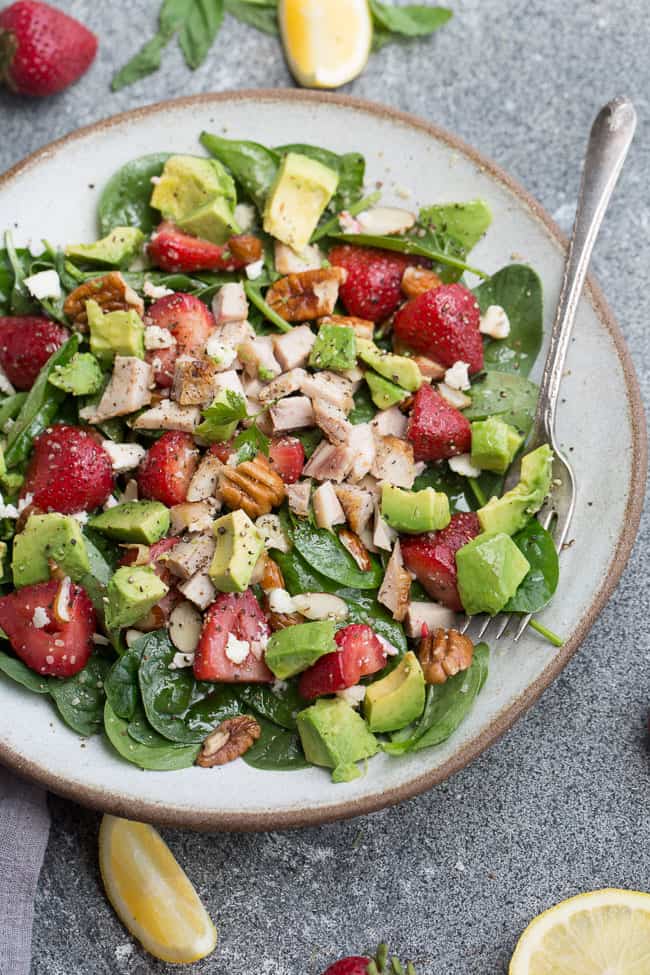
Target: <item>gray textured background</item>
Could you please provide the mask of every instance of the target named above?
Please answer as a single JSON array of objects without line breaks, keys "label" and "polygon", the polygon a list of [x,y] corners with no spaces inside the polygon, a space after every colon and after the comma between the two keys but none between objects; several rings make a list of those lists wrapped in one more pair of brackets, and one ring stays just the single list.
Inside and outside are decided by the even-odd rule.
[{"label": "gray textured background", "polygon": [[[190,969],[197,973],[315,975],[339,955],[368,948],[384,937],[403,955],[415,958],[423,975],[481,975],[504,972],[519,933],[534,913],[583,889],[614,885],[650,890],[650,791],[646,720],[650,704],[646,524],[619,589],[576,658],[533,710],[494,748],[449,783],[416,800],[368,818],[305,831],[254,836],[205,836],[166,831],[166,838],[198,888],[220,929],[220,945],[214,957]],[[635,98],[641,120],[637,138],[596,250],[595,270],[630,342],[646,398],[650,392],[646,334],[648,309],[642,282],[650,263],[649,149],[650,32],[645,0],[489,0],[457,0],[454,21],[432,39],[406,47],[391,46],[373,58],[364,76],[348,88],[351,92],[415,112],[460,134],[516,176],[568,231],[577,195],[578,163],[593,114],[612,95],[624,91]],[[192,76],[171,45],[160,73],[114,96],[107,88],[113,70],[152,30],[158,0],[58,0],[58,6],[82,18],[102,37],[99,58],[82,83],[55,100],[33,103],[0,94],[0,171],[52,138],[112,113],[172,96],[237,87],[292,85],[276,41],[229,20],[207,63]],[[96,864],[97,815],[52,798],[53,829],[37,902],[34,975],[144,975],[174,971],[152,960],[131,943],[102,895]]]}]

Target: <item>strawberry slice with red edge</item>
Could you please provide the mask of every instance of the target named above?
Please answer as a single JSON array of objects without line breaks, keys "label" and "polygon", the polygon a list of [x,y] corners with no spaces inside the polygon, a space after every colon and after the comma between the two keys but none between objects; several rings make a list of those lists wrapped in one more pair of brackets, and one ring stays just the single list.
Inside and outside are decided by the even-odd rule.
[{"label": "strawberry slice with red edge", "polygon": [[388,947],[383,943],[379,947],[375,956],[371,958],[366,956],[350,956],[340,960],[328,968],[322,975],[372,975],[389,975],[389,973],[402,973],[402,975],[416,975],[413,964],[409,961],[404,967],[397,958],[389,958]]},{"label": "strawberry slice with red edge", "polygon": [[457,586],[456,552],[479,534],[482,530],[476,513],[457,513],[452,516],[450,523],[444,530],[420,535],[400,536],[402,554],[406,568],[415,575],[419,583],[433,599],[452,610],[459,612],[463,609]]},{"label": "strawberry slice with red edge", "polygon": [[91,655],[93,648],[92,638],[97,626],[96,614],[91,601],[85,590],[66,579],[61,582],[55,580],[24,587],[0,598],[0,626],[7,635],[14,652],[30,669],[44,676],[70,677],[82,670]]},{"label": "strawberry slice with red edge", "polygon": [[302,472],[305,461],[305,454],[303,444],[297,437],[289,436],[272,439],[269,448],[269,459],[272,466],[286,484],[292,484],[298,481]]},{"label": "strawberry slice with red edge", "polygon": [[212,454],[218,458],[223,463],[227,463],[230,457],[233,452],[232,441],[224,442],[216,442],[210,445],[208,449],[208,453]]},{"label": "strawberry slice with red edge", "polygon": [[198,463],[198,451],[190,434],[179,431],[168,431],[161,436],[149,449],[140,464],[136,475],[141,498],[156,500],[170,507],[186,501],[189,485]]},{"label": "strawberry slice with red edge", "polygon": [[430,385],[424,384],[415,395],[407,427],[407,439],[412,443],[415,461],[434,461],[468,453],[471,447],[471,426],[466,417]]},{"label": "strawberry slice with red edge", "polygon": [[459,361],[467,363],[471,374],[479,372],[484,366],[483,340],[480,331],[480,311],[477,300],[471,291],[459,284],[448,284],[426,292],[408,301],[396,315],[393,326],[393,335],[397,342],[448,367]]},{"label": "strawberry slice with red edge", "polygon": [[192,273],[202,271],[233,271],[242,269],[247,265],[261,259],[263,251],[262,242],[252,235],[238,235],[231,238],[222,246],[184,233],[170,222],[163,222],[152,235],[148,248],[149,257],[156,266],[169,273]]},{"label": "strawberry slice with red edge", "polygon": [[430,266],[430,262],[425,259],[401,254],[386,250],[344,244],[335,247],[329,252],[328,260],[333,265],[345,268],[348,273],[347,279],[340,287],[340,297],[346,309],[350,315],[378,322],[390,317],[405,298],[401,290],[401,283],[405,268],[412,266]]},{"label": "strawberry slice with red edge", "polygon": [[[271,631],[265,615],[253,592],[249,589],[243,593],[228,594],[220,593],[206,612],[200,640],[194,657],[194,675],[199,680],[229,683],[233,682],[270,683],[274,681],[274,677],[264,661],[264,650]],[[249,652],[241,662],[235,662],[228,654],[233,652],[228,645],[231,636],[235,639],[249,644]]]},{"label": "strawberry slice with red edge", "polygon": [[41,316],[10,316],[0,318],[0,365],[15,388],[19,390],[29,390],[34,383],[40,371],[53,353],[63,345],[69,336],[68,329]]},{"label": "strawberry slice with red edge", "polygon": [[61,424],[49,428],[35,440],[33,452],[21,492],[21,499],[31,494],[31,504],[42,511],[55,511],[65,514],[93,510],[103,504],[111,493],[114,483],[112,465],[109,456],[94,435],[79,427]]},{"label": "strawberry slice with red edge", "polygon": [[334,963],[322,975],[368,975],[368,967],[373,960],[367,956],[351,956]]},{"label": "strawberry slice with red edge", "polygon": [[172,387],[176,359],[180,355],[194,356],[203,353],[208,339],[216,327],[214,317],[206,305],[195,296],[182,293],[174,293],[158,300],[149,307],[145,317],[145,324],[167,329],[173,336],[175,343],[168,348],[148,351],[146,355],[147,361],[153,364],[156,385],[162,388]]},{"label": "strawberry slice with red edge", "polygon": [[339,649],[320,658],[300,676],[298,691],[305,700],[311,700],[320,696],[334,693],[356,685],[363,676],[368,676],[377,672],[385,666],[387,658],[387,651],[370,626],[363,624],[351,624],[338,631],[335,635],[335,641]]}]

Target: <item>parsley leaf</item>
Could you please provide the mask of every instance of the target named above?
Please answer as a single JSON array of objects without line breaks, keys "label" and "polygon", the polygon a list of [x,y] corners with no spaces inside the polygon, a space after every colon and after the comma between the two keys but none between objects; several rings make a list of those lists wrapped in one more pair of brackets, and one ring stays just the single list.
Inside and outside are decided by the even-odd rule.
[{"label": "parsley leaf", "polygon": [[208,442],[228,441],[233,435],[240,420],[247,419],[248,415],[244,396],[231,390],[227,390],[219,394],[213,403],[202,411],[204,420],[196,429],[196,434]]},{"label": "parsley leaf", "polygon": [[260,452],[268,457],[270,440],[260,429],[255,423],[252,426],[238,434],[232,445],[236,448],[235,463],[239,464],[252,459]]}]

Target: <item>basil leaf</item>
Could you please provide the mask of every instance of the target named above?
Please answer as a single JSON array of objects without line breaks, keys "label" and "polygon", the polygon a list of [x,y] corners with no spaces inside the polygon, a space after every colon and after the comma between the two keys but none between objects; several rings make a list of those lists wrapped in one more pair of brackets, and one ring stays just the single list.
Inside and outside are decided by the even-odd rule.
[{"label": "basil leaf", "polygon": [[159,32],[142,47],[131,60],[114,75],[111,84],[112,91],[116,92],[154,73],[160,68],[162,52],[169,42],[174,34]]},{"label": "basil leaf", "polygon": [[532,519],[522,530],[513,536],[513,540],[530,564],[530,569],[517,591],[504,608],[503,612],[528,613],[536,613],[546,606],[556,591],[559,578],[559,560],[553,538],[536,519]]},{"label": "basil leaf", "polygon": [[225,10],[239,21],[273,36],[279,36],[280,31],[278,26],[276,4],[258,4],[243,0],[225,0]]},{"label": "basil leaf", "polygon": [[129,736],[127,722],[117,716],[107,701],[104,711],[104,726],[107,737],[115,749],[123,758],[141,768],[150,770],[167,771],[191,767],[194,763],[200,751],[200,745],[175,745],[169,742],[164,745],[150,746],[139,743]]},{"label": "basil leaf", "polygon": [[262,729],[262,735],[243,756],[243,760],[250,766],[259,770],[284,771],[300,770],[310,766],[304,755],[298,735],[258,716],[257,720]]},{"label": "basil leaf", "polygon": [[226,139],[203,131],[199,140],[209,153],[225,165],[244,192],[256,205],[259,211],[263,211],[266,198],[275,180],[280,162],[279,154],[255,142]]},{"label": "basil leaf", "polygon": [[21,660],[0,650],[0,671],[8,677],[28,690],[40,694],[49,694],[48,679],[39,675],[26,666]]},{"label": "basil leaf", "polygon": [[101,728],[105,698],[104,683],[110,663],[99,657],[91,657],[84,669],[74,676],[66,679],[52,678],[48,679],[48,689],[64,722],[77,733],[86,736],[91,736]]},{"label": "basil leaf", "polygon": [[315,528],[303,520],[290,526],[289,531],[292,542],[307,563],[323,575],[347,587],[355,589],[377,589],[381,584],[383,576],[381,565],[371,556],[371,569],[366,572],[361,571],[352,557],[340,542],[337,537],[325,529]]},{"label": "basil leaf", "polygon": [[542,285],[538,275],[529,266],[514,264],[501,269],[474,290],[481,312],[485,312],[490,305],[500,305],[506,310],[510,323],[510,333],[507,338],[500,340],[489,339],[485,347],[485,367],[503,372],[511,372],[523,376],[528,376],[540,351],[543,339],[543,306]]},{"label": "basil leaf", "polygon": [[433,32],[445,24],[452,16],[452,11],[446,8],[421,5],[412,5],[397,7],[374,0],[370,0],[370,7],[375,21],[388,31],[392,33],[409,37],[416,37],[425,36]]},{"label": "basil leaf", "polygon": [[149,203],[152,193],[152,178],[158,177],[162,173],[165,163],[170,157],[170,153],[156,153],[137,158],[127,163],[114,173],[102,191],[98,206],[98,216],[100,235],[105,237],[117,226],[130,226],[139,228],[144,234],[150,234],[159,221],[159,214],[150,207]]},{"label": "basil leaf", "polygon": [[224,0],[193,0],[181,30],[179,40],[187,65],[193,70],[197,69],[204,61],[221,26],[224,14]]}]

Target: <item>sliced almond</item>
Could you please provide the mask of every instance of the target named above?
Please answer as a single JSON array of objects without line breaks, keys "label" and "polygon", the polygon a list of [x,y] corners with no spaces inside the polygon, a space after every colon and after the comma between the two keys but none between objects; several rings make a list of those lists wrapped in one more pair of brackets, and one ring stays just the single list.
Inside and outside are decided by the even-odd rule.
[{"label": "sliced almond", "polygon": [[348,606],[343,599],[335,595],[327,593],[309,592],[292,597],[294,609],[308,620],[320,620],[329,619],[337,621],[345,619],[349,614]]},{"label": "sliced almond", "polygon": [[199,643],[202,627],[202,616],[192,603],[185,601],[174,608],[169,618],[169,629],[170,639],[180,652],[186,654],[194,653]]},{"label": "sliced almond", "polygon": [[387,235],[403,233],[412,228],[416,221],[416,215],[402,208],[386,207],[375,207],[358,214],[356,219],[362,228],[362,232],[375,235]]},{"label": "sliced almond", "polygon": [[53,603],[53,613],[57,621],[61,623],[66,623],[70,621],[71,617],[70,613],[71,591],[71,580],[69,576],[64,576],[59,585]]},{"label": "sliced almond", "polygon": [[439,383],[437,388],[439,393],[444,399],[458,410],[462,410],[468,408],[472,402],[471,398],[464,394],[463,392],[453,388],[444,383]]}]

